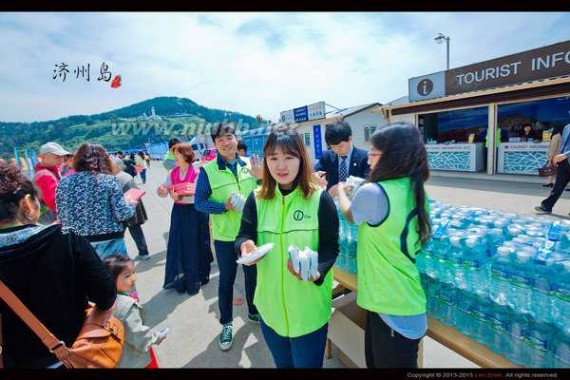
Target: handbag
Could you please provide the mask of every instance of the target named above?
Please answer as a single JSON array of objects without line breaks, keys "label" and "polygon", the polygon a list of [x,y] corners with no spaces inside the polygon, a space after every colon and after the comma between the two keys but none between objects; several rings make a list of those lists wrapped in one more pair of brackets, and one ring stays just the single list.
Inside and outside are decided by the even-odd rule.
[{"label": "handbag", "polygon": [[540,177],[542,177],[555,176],[557,173],[557,166],[549,166],[547,162],[544,167],[538,168],[538,172]]},{"label": "handbag", "polygon": [[125,334],[123,323],[112,315],[111,309],[102,311],[91,305],[86,310],[87,315],[78,336],[71,347],[67,347],[63,341],[57,339],[35,316],[4,283],[0,280],[0,297],[40,339],[49,350],[68,368],[115,368],[120,360],[124,344]]}]

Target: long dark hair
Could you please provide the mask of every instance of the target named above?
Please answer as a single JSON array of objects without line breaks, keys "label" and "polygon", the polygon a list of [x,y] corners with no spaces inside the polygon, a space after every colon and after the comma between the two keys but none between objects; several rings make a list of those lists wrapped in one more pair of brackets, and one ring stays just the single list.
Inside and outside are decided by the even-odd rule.
[{"label": "long dark hair", "polygon": [[276,180],[272,177],[268,167],[267,160],[268,156],[279,149],[285,154],[289,154],[300,159],[300,164],[299,171],[295,180],[293,187],[300,186],[302,192],[306,200],[315,191],[316,187],[313,181],[312,170],[308,154],[302,139],[298,132],[285,124],[280,124],[273,127],[272,131],[268,137],[263,150],[264,158],[263,172],[261,188],[259,192],[260,199],[273,199],[275,194]]},{"label": "long dark hair", "polygon": [[426,198],[424,183],[429,177],[429,170],[426,150],[417,127],[408,123],[395,123],[381,128],[371,136],[371,143],[373,147],[381,152],[382,156],[370,174],[369,181],[373,182],[404,177],[410,177],[415,195],[418,218],[420,240],[423,246],[431,235],[431,226],[428,214],[425,207]]}]

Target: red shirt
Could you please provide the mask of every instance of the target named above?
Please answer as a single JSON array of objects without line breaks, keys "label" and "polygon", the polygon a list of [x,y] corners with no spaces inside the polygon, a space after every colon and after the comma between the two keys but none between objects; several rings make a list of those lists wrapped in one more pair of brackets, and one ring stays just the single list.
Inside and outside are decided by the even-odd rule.
[{"label": "red shirt", "polygon": [[53,166],[48,167],[38,163],[35,168],[36,174],[34,180],[39,189],[41,193],[41,199],[42,203],[46,205],[51,211],[56,212],[56,204],[55,200],[56,190],[61,176],[57,167]]}]

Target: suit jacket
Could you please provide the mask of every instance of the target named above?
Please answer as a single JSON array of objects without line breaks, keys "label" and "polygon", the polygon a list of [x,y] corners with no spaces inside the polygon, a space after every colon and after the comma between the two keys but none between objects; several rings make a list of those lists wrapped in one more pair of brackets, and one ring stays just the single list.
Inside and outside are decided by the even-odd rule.
[{"label": "suit jacket", "polygon": [[[327,186],[327,190],[339,182],[338,177],[338,156],[332,150],[328,150],[323,153],[321,158],[314,167],[314,171],[326,171]],[[349,164],[349,177],[350,175],[362,178],[367,178],[370,172],[370,168],[367,162],[368,160],[367,151],[353,146],[353,151],[351,156],[351,160]]]}]

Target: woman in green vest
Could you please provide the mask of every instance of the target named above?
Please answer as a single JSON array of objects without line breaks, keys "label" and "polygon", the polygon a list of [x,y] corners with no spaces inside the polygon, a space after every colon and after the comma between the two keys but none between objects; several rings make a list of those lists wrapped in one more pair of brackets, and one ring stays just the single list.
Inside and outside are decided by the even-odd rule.
[{"label": "woman in green vest", "polygon": [[385,126],[371,136],[372,148],[368,154],[371,171],[369,180],[357,190],[351,203],[346,194],[344,183],[339,186],[339,202],[343,213],[347,219],[359,224],[357,252],[357,304],[368,312],[365,330],[365,353],[367,368],[417,368],[418,344],[427,331],[426,297],[420,282],[420,275],[415,263],[417,255],[430,236],[431,230],[424,183],[429,176],[426,151],[418,129],[410,124],[399,123]]},{"label": "woman in green vest", "polygon": [[[240,229],[235,245],[236,251],[242,256],[252,253],[255,247],[274,242],[274,248],[257,262],[257,286],[255,291],[254,302],[260,314],[262,331],[273,357],[277,368],[321,368],[322,366],[331,308],[332,268],[339,251],[338,240],[339,221],[334,203],[326,191],[322,191],[313,181],[311,164],[304,144],[298,132],[283,125],[278,127],[268,136],[264,149],[262,185],[247,198],[242,216]],[[318,254],[318,273],[305,282],[294,270],[288,255],[288,249],[292,244],[303,250],[306,246]]]}]

